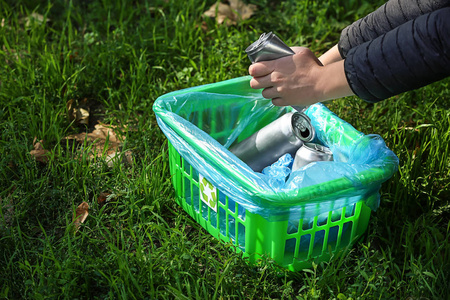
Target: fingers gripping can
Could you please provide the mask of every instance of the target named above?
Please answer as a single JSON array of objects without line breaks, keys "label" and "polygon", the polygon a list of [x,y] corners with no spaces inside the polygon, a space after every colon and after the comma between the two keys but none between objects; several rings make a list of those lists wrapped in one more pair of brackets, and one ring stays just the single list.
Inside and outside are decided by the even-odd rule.
[{"label": "fingers gripping can", "polygon": [[292,172],[310,163],[318,161],[333,161],[333,155],[330,149],[324,146],[318,144],[312,143],[305,143],[296,153],[292,168]]},{"label": "fingers gripping can", "polygon": [[249,165],[252,170],[256,172],[260,172],[266,167],[272,164],[285,154],[288,153],[294,156],[297,150],[302,146],[304,142],[311,142],[315,137],[315,132],[310,120],[304,113],[292,112],[284,115],[264,127],[246,139],[237,144],[232,146],[229,150],[244,162]]},{"label": "fingers gripping can", "polygon": [[[296,53],[288,46],[277,36],[271,32],[267,33],[262,33],[259,39],[246,48],[245,52],[252,63],[263,61],[268,61],[278,59],[287,56],[293,55]],[[306,110],[307,106],[292,106],[296,111],[302,112]]]}]

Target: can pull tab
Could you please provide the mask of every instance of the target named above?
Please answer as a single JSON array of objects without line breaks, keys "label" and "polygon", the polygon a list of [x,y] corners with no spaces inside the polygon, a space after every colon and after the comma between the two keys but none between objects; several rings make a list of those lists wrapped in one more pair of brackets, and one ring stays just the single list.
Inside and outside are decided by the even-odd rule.
[{"label": "can pull tab", "polygon": [[330,149],[319,144],[310,144],[312,143],[308,144],[309,147],[311,147],[311,145],[313,145],[314,150],[321,153],[328,154],[332,154],[331,150]]},{"label": "can pull tab", "polygon": [[311,119],[305,114],[303,113],[297,112],[295,113],[294,113],[291,120],[292,124],[291,123],[292,128],[294,131],[295,136],[304,142],[310,142],[314,140],[316,135],[315,130],[311,123]]},{"label": "can pull tab", "polygon": [[323,147],[319,146],[321,145],[315,144],[314,145],[314,150],[321,152],[325,152],[324,151]]}]

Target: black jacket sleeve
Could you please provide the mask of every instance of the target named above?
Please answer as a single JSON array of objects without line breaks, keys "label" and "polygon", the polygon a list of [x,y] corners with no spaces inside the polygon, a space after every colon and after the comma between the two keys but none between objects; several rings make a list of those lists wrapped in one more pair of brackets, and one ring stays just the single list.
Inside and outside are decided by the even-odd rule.
[{"label": "black jacket sleeve", "polygon": [[363,43],[374,39],[381,35],[386,33],[406,22],[414,19],[421,15],[435,11],[442,8],[450,6],[450,0],[390,0],[373,12],[343,29],[341,33],[340,39],[338,44],[338,48],[342,58],[346,57],[349,50],[354,47]]},{"label": "black jacket sleeve", "polygon": [[409,90],[415,89],[450,76],[450,6],[420,16],[404,23],[373,39],[369,40],[349,49],[344,64],[345,71],[349,85],[356,95],[369,102],[376,102]]}]

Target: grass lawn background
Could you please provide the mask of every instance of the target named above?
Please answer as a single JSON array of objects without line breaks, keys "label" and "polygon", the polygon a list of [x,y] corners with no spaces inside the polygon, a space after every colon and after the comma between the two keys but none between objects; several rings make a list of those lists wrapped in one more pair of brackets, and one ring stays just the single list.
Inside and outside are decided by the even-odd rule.
[{"label": "grass lawn background", "polygon": [[[380,134],[400,159],[399,171],[381,187],[381,207],[372,214],[367,233],[346,257],[299,272],[277,275],[271,261],[263,261],[256,267],[250,267],[226,245],[214,239],[175,204],[168,166],[167,142],[157,125],[151,106],[157,97],[172,91],[247,75],[249,61],[243,50],[264,32],[273,31],[289,45],[307,46],[319,55],[337,42],[342,28],[376,8],[384,1],[246,1],[257,6],[252,17],[228,26],[202,15],[216,2],[195,0],[143,1],[0,1],[0,299],[118,299],[448,299],[450,287],[450,168],[449,145],[450,140],[449,79],[375,104],[369,104],[353,96],[326,103],[331,110],[362,132]],[[76,139],[94,131],[98,120],[105,124],[98,131],[115,125],[118,140],[107,138],[98,146]],[[71,223],[77,208],[83,201],[89,205],[89,215],[79,227]],[[119,154],[111,159],[108,149],[119,150]],[[83,124],[85,110],[89,112],[89,123]]]}]

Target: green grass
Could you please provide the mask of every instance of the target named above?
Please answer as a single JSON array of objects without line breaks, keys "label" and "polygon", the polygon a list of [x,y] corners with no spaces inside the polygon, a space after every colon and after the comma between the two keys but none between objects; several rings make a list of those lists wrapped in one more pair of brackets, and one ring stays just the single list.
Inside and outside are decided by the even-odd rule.
[{"label": "green grass", "polygon": [[[373,10],[377,4],[364,1],[250,1],[258,5],[258,11],[252,18],[227,28],[201,16],[215,2],[197,0],[175,1],[68,1],[0,1],[0,263],[0,299],[87,298],[180,299],[448,299],[450,288],[450,167],[449,146],[450,140],[449,81],[445,80],[374,105],[353,97],[329,102],[329,108],[362,132],[380,134],[400,159],[399,171],[381,189],[381,207],[372,214],[367,233],[348,255],[297,273],[279,274],[269,259],[252,268],[227,245],[214,239],[175,204],[168,166],[167,142],[157,126],[151,107],[156,97],[171,91],[246,75],[249,62],[243,50],[263,32],[274,31],[289,44],[308,46],[319,54],[337,42],[342,27]],[[65,140],[68,135],[92,130],[93,123],[86,128],[69,121],[66,103],[71,99],[78,101],[87,99],[93,116],[107,124],[127,126],[123,133],[126,140],[121,149],[133,152],[134,164],[126,166],[118,159],[109,165],[102,159],[89,159],[89,147],[82,148]],[[76,234],[71,225],[76,208],[83,200],[90,204],[89,215]],[[37,162],[30,154],[35,136],[51,154],[47,163]],[[34,12],[44,16],[49,22],[26,22],[25,18]],[[99,204],[97,198],[102,191],[110,193],[106,206]]]}]

